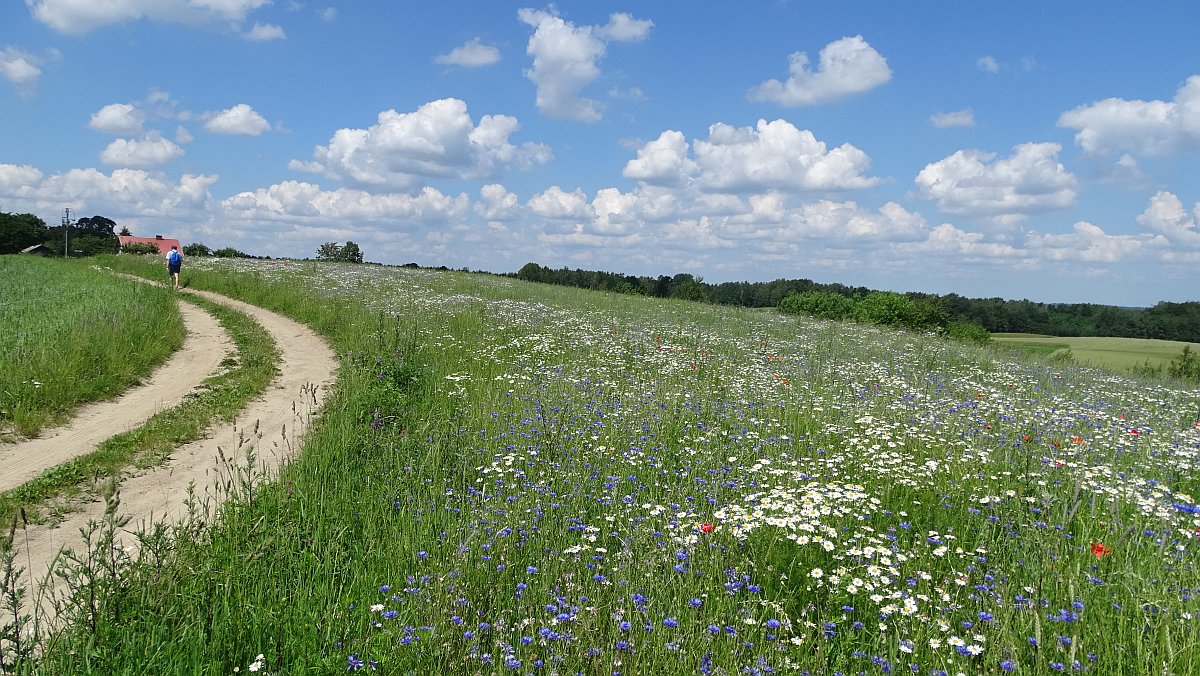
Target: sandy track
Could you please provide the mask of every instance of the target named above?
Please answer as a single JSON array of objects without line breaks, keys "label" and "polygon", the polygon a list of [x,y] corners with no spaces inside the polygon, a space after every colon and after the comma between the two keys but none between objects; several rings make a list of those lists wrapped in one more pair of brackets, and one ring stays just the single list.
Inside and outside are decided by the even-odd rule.
[{"label": "sandy track", "polygon": [[[236,421],[213,430],[209,437],[178,448],[164,465],[122,481],[120,514],[131,517],[122,543],[129,547],[137,543],[132,534],[160,521],[171,523],[184,515],[188,488],[194,485],[197,497],[220,500],[224,492],[218,486],[230,479],[227,459],[244,466],[246,445],[255,446],[255,471],[273,475],[298,447],[298,442],[335,378],[336,358],[329,346],[308,327],[269,311],[219,295],[195,290],[189,291],[218,303],[224,303],[251,316],[271,334],[281,354],[280,370],[263,394],[239,414]],[[32,526],[17,535],[18,560],[27,570],[28,580],[44,581],[62,548],[79,549],[83,546],[80,527],[101,519],[105,506],[99,499],[54,527]],[[43,626],[53,615],[53,598],[64,593],[63,585],[53,580],[49,587],[39,587]]]}]

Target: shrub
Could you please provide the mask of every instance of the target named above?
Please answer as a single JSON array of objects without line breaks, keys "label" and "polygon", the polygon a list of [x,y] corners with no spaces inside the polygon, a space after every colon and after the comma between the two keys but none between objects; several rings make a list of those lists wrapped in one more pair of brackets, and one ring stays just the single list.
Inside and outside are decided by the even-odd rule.
[{"label": "shrub", "polygon": [[202,243],[196,242],[184,246],[183,251],[184,255],[190,257],[206,257],[213,256],[213,253],[211,249]]},{"label": "shrub", "polygon": [[808,291],[800,293],[791,294],[780,301],[778,309],[785,314],[808,314],[828,319],[838,320],[853,316],[855,309],[855,302],[850,298],[836,293],[823,291]]},{"label": "shrub", "polygon": [[1060,348],[1048,354],[1047,359],[1051,362],[1057,364],[1071,364],[1075,363],[1074,355],[1070,348]]},{"label": "shrub", "polygon": [[978,324],[968,321],[959,321],[950,325],[947,330],[947,336],[953,340],[964,343],[980,345],[985,345],[990,344],[992,340],[991,335],[985,328]]},{"label": "shrub", "polygon": [[157,245],[149,242],[133,242],[122,245],[120,252],[125,254],[148,255],[156,255],[160,253]]},{"label": "shrub", "polygon": [[1185,380],[1200,381],[1200,357],[1191,351],[1190,345],[1185,345],[1180,355],[1172,360],[1166,369],[1169,376]]},{"label": "shrub", "polygon": [[855,309],[855,318],[862,322],[920,331],[939,330],[946,328],[948,316],[944,308],[937,301],[926,299],[914,299],[895,292],[876,291],[870,293],[858,302]]}]

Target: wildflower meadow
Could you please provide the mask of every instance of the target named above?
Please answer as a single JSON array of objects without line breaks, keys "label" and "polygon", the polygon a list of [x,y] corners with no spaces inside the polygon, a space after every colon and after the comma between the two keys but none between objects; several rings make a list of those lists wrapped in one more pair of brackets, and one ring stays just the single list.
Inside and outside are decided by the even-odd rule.
[{"label": "wildflower meadow", "polygon": [[1198,456],[1200,452],[1200,392],[1174,385],[1012,357],[927,336],[761,311],[575,290],[477,274],[360,265],[190,260],[185,282],[282,311],[321,330],[343,357],[339,383],[297,459],[268,484],[234,497],[213,528],[181,538],[156,565],[142,564],[107,602],[101,618],[55,639],[39,663],[48,673],[95,673],[668,674],[1037,674],[1061,672],[1186,674],[1200,671]]}]

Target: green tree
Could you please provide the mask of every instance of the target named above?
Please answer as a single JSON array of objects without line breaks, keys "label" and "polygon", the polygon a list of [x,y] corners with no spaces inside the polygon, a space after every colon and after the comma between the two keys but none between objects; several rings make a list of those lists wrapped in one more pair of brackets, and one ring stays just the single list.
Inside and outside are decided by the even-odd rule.
[{"label": "green tree", "polygon": [[705,285],[698,280],[688,279],[679,284],[673,284],[671,294],[672,298],[702,302],[710,302],[711,299],[706,285]]},{"label": "green tree", "polygon": [[1200,381],[1200,356],[1192,352],[1189,345],[1185,345],[1180,355],[1171,361],[1167,368],[1168,375],[1174,378],[1196,381]]},{"label": "green tree", "polygon": [[828,291],[819,291],[813,290],[789,295],[780,301],[777,309],[786,314],[808,314],[832,320],[839,320],[849,318],[855,314],[855,303],[852,299],[840,294]]},{"label": "green tree", "polygon": [[336,242],[326,242],[319,246],[315,254],[318,261],[335,261],[340,260],[342,247]]},{"label": "green tree", "polygon": [[48,238],[49,231],[44,221],[31,214],[13,214],[0,212],[0,254],[6,254],[17,253],[30,246],[45,242]]},{"label": "green tree", "polygon": [[183,252],[185,256],[192,257],[205,257],[212,256],[213,254],[212,250],[204,244],[197,242],[196,242],[183,246]]},{"label": "green tree", "polygon": [[338,254],[337,260],[354,263],[363,263],[363,255],[358,245],[351,241],[347,241]]}]

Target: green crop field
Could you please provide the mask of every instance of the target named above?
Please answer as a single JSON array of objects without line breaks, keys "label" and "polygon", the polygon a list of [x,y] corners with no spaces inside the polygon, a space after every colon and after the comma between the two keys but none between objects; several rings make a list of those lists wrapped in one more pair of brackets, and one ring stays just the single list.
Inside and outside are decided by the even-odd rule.
[{"label": "green crop field", "polygon": [[22,673],[305,674],[309,673],[456,674],[1047,674],[1060,672],[1188,674],[1200,672],[1200,464],[1200,391],[870,327],[700,304],[568,289],[483,275],[362,265],[193,259],[186,282],[285,313],[323,332],[342,359],[339,382],[296,460],[271,485],[235,488],[220,520],[207,530],[189,522],[178,540],[135,565],[96,568],[103,601],[34,657],[10,662]]},{"label": "green crop field", "polygon": [[[1060,349],[1069,349],[1076,363],[1124,372],[1147,363],[1154,367],[1164,366],[1177,357],[1189,343],[1163,340],[1107,337],[1061,337],[1014,333],[996,333],[991,336],[998,344],[1011,346],[1037,354],[1048,355]],[[1200,350],[1200,344],[1190,343],[1192,351]]]}]

